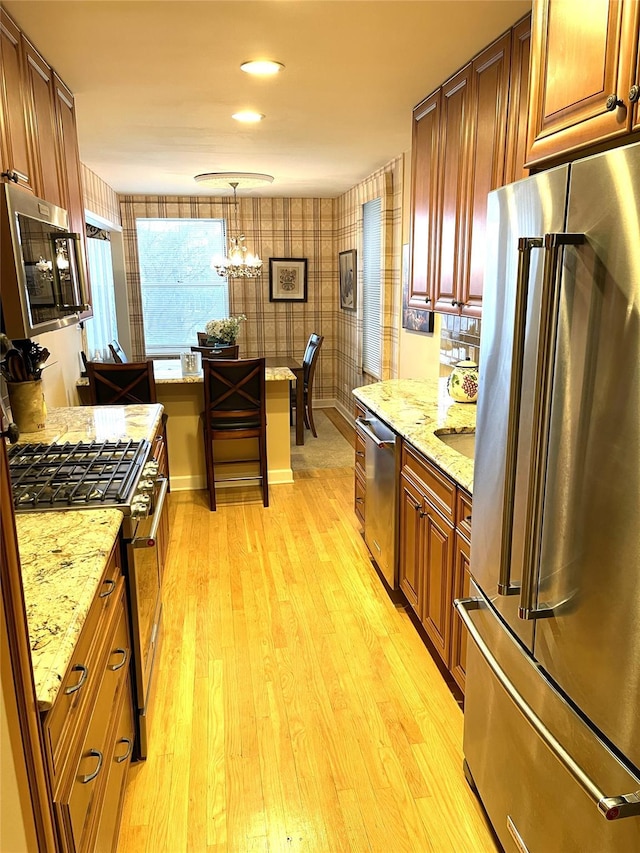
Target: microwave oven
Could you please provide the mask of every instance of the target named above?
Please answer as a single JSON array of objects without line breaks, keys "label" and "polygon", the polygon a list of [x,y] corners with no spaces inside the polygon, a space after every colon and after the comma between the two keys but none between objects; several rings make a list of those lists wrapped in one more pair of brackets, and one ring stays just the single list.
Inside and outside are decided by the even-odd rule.
[{"label": "microwave oven", "polygon": [[90,317],[81,234],[69,233],[67,211],[33,196],[22,188],[6,183],[1,195],[0,228],[0,295],[2,310],[2,330],[11,338],[27,338],[78,323],[81,315]]}]

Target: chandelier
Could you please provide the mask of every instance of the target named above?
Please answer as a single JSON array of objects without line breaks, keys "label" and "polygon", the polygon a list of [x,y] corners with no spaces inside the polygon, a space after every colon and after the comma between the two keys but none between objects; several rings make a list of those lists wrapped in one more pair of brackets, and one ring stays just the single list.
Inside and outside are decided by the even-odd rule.
[{"label": "chandelier", "polygon": [[234,219],[235,236],[230,236],[228,254],[225,258],[215,257],[212,263],[213,269],[222,277],[235,279],[240,278],[252,279],[261,275],[263,262],[258,255],[250,253],[246,247],[244,234],[239,233],[238,218],[238,207],[237,190],[238,186],[255,186],[262,183],[269,183],[273,181],[273,176],[250,173],[206,173],[195,177],[196,181],[210,184],[214,186],[230,186],[233,191]]}]

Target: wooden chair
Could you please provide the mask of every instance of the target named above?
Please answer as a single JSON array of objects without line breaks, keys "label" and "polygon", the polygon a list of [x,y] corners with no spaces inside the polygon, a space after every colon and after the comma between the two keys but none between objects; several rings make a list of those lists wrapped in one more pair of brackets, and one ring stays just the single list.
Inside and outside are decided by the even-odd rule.
[{"label": "wooden chair", "polygon": [[[303,358],[303,391],[304,423],[306,428],[311,430],[314,437],[318,437],[313,418],[313,384],[317,361],[324,336],[312,333],[309,337]],[[291,393],[291,409],[295,408],[296,398],[295,392],[292,388]]]},{"label": "wooden chair", "polygon": [[[152,360],[147,360],[142,362],[110,363],[88,361],[86,366],[89,383],[90,405],[137,405],[157,402],[156,388]],[[166,431],[167,415],[163,412],[162,418],[163,434],[167,459],[167,477],[169,480],[169,455]]]},{"label": "wooden chair", "polygon": [[203,346],[191,346],[191,351],[201,353],[203,359],[238,359],[239,355],[239,345],[235,344],[236,345],[230,345],[211,347]]},{"label": "wooden chair", "polygon": [[[263,506],[269,507],[266,420],[265,383],[265,358],[232,360],[203,360],[205,406],[203,417],[206,468],[211,512],[216,510],[215,482],[226,482],[246,480],[259,480],[262,487]],[[221,464],[259,463],[259,475],[215,479],[214,444],[216,440],[231,440],[257,438],[258,457],[247,459],[225,459]]]},{"label": "wooden chair", "polygon": [[128,359],[124,351],[117,340],[113,340],[112,342],[108,344],[109,349],[113,358],[114,363],[119,364],[128,363]]}]

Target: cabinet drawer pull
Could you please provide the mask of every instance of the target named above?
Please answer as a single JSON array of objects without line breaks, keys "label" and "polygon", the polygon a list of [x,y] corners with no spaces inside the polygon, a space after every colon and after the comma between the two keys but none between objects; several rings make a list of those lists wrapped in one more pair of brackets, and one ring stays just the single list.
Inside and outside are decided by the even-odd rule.
[{"label": "cabinet drawer pull", "polygon": [[472,519],[472,515],[470,514],[463,517],[464,523],[471,524]]},{"label": "cabinet drawer pull", "polygon": [[419,516],[420,518],[424,518],[428,516],[428,512],[424,510],[420,509]]},{"label": "cabinet drawer pull", "polygon": [[120,743],[127,744],[127,750],[124,755],[120,756],[115,759],[117,763],[121,763],[128,759],[131,754],[132,750],[133,743],[131,739],[127,738],[121,738],[116,745]]},{"label": "cabinet drawer pull", "polygon": [[88,675],[88,669],[85,665],[77,664],[72,667],[72,672],[80,672],[81,674],[79,679],[77,683],[71,686],[67,687],[64,691],[65,695],[70,695],[77,691],[82,687],[86,680]]},{"label": "cabinet drawer pull", "polygon": [[112,671],[117,671],[125,665],[128,659],[128,650],[121,648],[117,648],[113,650],[112,654],[118,653],[122,655],[122,659],[120,663],[116,664],[112,664],[107,667]]},{"label": "cabinet drawer pull", "polygon": [[103,582],[104,585],[108,586],[107,590],[100,593],[99,596],[101,598],[105,598],[112,594],[116,586],[116,581],[110,579]]},{"label": "cabinet drawer pull", "polygon": [[624,107],[624,102],[618,98],[616,94],[612,94],[607,97],[605,105],[607,111],[614,111],[618,107]]},{"label": "cabinet drawer pull", "polygon": [[358,504],[360,503],[364,504],[364,498],[360,497],[357,497],[355,502]]},{"label": "cabinet drawer pull", "polygon": [[88,750],[87,756],[94,756],[98,758],[98,762],[96,768],[93,773],[80,777],[80,781],[82,784],[86,784],[90,782],[97,777],[101,769],[103,761],[103,755],[101,751],[94,749]]},{"label": "cabinet drawer pull", "polygon": [[640,99],[640,85],[634,84],[629,91],[628,98],[631,103],[637,103]]},{"label": "cabinet drawer pull", "polygon": [[428,304],[431,302],[431,297],[426,297],[425,299],[425,303]]},{"label": "cabinet drawer pull", "polygon": [[365,452],[361,451],[356,451],[356,456],[364,458],[365,456]]}]

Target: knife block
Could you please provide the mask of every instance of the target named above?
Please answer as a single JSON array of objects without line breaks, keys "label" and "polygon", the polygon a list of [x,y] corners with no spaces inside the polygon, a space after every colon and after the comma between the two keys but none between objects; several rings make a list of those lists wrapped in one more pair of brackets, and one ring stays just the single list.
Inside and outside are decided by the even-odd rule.
[{"label": "knife block", "polygon": [[7,385],[13,420],[21,433],[36,432],[45,428],[46,408],[42,386],[42,379],[22,382],[7,382]]}]

